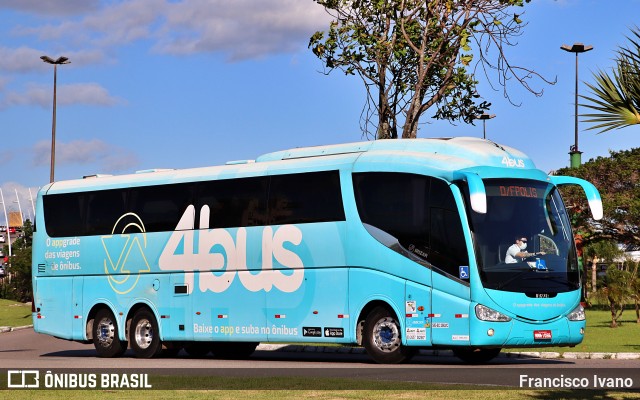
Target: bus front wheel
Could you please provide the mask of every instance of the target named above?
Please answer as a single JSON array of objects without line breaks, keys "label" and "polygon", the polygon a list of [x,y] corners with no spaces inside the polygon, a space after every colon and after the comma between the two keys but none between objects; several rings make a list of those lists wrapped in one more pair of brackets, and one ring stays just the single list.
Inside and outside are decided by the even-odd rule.
[{"label": "bus front wheel", "polygon": [[395,315],[387,309],[383,307],[376,307],[367,316],[364,324],[363,337],[363,343],[366,350],[370,357],[378,363],[391,364],[401,363],[411,358],[415,351],[402,345],[402,339],[400,329],[400,325]]},{"label": "bus front wheel", "polygon": [[474,364],[481,364],[486,363],[496,357],[500,353],[501,349],[499,348],[488,348],[490,349],[467,347],[461,348],[454,348],[453,351],[454,355],[459,358],[463,361],[467,363]]},{"label": "bus front wheel", "polygon": [[118,357],[122,355],[127,350],[127,343],[119,340],[119,333],[117,323],[111,311],[107,309],[102,309],[97,312],[94,320],[93,329],[93,342],[99,357],[107,358]]},{"label": "bus front wheel", "polygon": [[162,344],[160,340],[158,325],[155,317],[153,313],[146,309],[139,309],[134,315],[130,326],[129,339],[133,350],[137,358],[151,358],[159,354],[162,350]]}]

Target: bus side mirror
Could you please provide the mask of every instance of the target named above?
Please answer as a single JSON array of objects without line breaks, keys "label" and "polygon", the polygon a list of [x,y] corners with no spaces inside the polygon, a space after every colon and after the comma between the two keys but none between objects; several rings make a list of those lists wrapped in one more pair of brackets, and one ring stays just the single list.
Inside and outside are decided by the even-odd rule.
[{"label": "bus side mirror", "polygon": [[477,174],[468,172],[455,171],[453,175],[453,180],[466,181],[468,186],[472,211],[482,214],[486,214],[487,210],[487,202],[485,186],[481,178]]},{"label": "bus side mirror", "polygon": [[587,198],[592,214],[594,220],[600,220],[603,216],[603,209],[601,197],[596,187],[588,181],[578,178],[566,176],[550,176],[551,181],[555,186],[574,185],[578,185],[583,189]]}]

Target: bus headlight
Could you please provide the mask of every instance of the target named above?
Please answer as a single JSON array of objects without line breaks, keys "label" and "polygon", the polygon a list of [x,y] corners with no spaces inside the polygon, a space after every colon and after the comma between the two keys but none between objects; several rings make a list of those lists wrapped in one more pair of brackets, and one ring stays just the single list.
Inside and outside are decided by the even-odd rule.
[{"label": "bus headlight", "polygon": [[567,318],[571,321],[583,321],[586,319],[585,312],[583,306],[579,304],[579,305],[570,312],[567,316]]},{"label": "bus headlight", "polygon": [[502,322],[507,322],[511,320],[511,318],[497,311],[485,306],[479,304],[475,306],[475,312],[478,319],[483,321]]}]

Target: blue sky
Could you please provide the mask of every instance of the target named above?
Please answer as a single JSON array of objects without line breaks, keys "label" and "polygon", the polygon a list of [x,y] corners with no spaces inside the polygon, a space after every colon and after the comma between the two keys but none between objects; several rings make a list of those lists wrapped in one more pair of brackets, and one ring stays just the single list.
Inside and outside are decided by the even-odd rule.
[{"label": "blue sky", "polygon": [[[222,164],[227,160],[252,159],[263,153],[287,148],[364,140],[358,126],[365,95],[360,79],[337,72],[324,76],[320,62],[306,47],[311,33],[326,28],[330,17],[313,0],[0,0],[0,182],[8,209],[18,209],[15,200],[17,189],[25,216],[30,216],[29,187],[33,192],[48,182],[51,133],[53,67],[40,61],[40,55],[68,56],[72,63],[58,68],[56,180],[72,179],[95,173],[125,173],[148,168],[183,168]],[[522,19],[528,23],[516,46],[508,50],[511,63],[532,68],[557,84],[532,83],[536,89],[544,89],[544,95],[538,98],[509,81],[509,93],[517,108],[504,98],[500,87],[494,91],[480,74],[482,97],[493,104],[490,112],[498,116],[487,123],[487,138],[526,151],[541,170],[549,171],[568,165],[569,146],[573,143],[575,58],[558,47],[576,42],[594,45],[594,50],[580,56],[580,94],[587,94],[584,81],[593,82],[592,71],[611,68],[617,46],[626,44],[629,28],[639,24],[640,0],[535,0],[525,6]],[[580,146],[585,160],[616,150],[640,147],[640,127],[632,127],[598,135],[580,123]],[[482,136],[482,124],[470,125],[433,122],[428,114],[418,137]]]}]

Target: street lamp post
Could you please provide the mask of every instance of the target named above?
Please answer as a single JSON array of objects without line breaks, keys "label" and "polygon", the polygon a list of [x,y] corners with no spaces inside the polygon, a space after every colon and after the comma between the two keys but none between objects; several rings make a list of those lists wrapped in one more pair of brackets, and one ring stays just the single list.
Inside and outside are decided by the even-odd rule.
[{"label": "street lamp post", "polygon": [[486,139],[486,121],[490,119],[492,119],[496,117],[496,115],[494,114],[482,113],[484,114],[478,115],[475,118],[483,121],[483,139]]},{"label": "street lamp post", "polygon": [[47,56],[41,56],[40,58],[46,63],[54,65],[54,75],[53,98],[53,106],[52,129],[51,158],[50,177],[50,182],[54,182],[55,156],[55,144],[56,122],[56,97],[57,75],[57,65],[68,64],[70,63],[69,58],[61,56],[55,60]]},{"label": "street lamp post", "polygon": [[12,254],[11,242],[10,225],[6,210],[6,206],[2,190],[0,187],[0,201],[3,205],[4,215],[6,223],[8,248],[9,248],[9,257],[11,260]]},{"label": "street lamp post", "polygon": [[589,51],[594,48],[590,45],[585,45],[582,43],[575,43],[571,46],[565,45],[563,44],[560,48],[565,51],[575,53],[575,111],[574,109],[575,117],[575,122],[574,145],[570,149],[570,164],[571,168],[578,168],[581,164],[581,156],[582,152],[579,151],[578,142],[578,54]]}]

